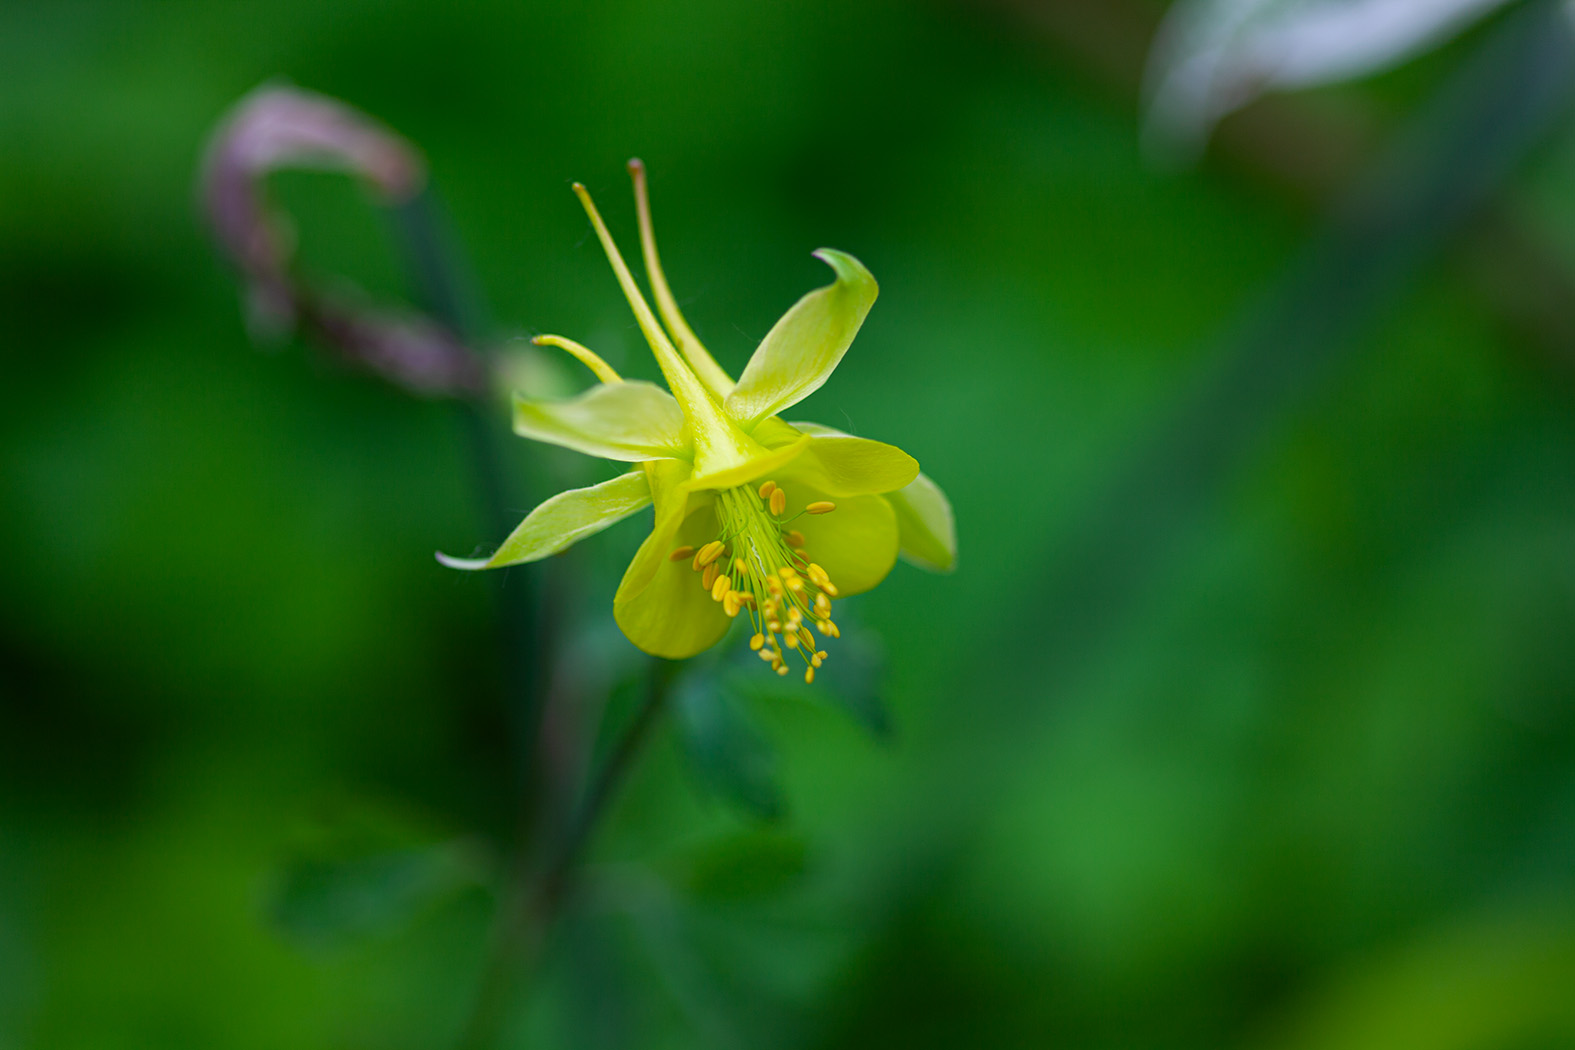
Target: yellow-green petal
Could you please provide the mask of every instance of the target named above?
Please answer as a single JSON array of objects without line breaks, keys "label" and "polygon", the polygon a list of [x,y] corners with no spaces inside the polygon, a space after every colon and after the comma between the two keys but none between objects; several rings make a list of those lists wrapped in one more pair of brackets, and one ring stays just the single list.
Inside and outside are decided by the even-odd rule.
[{"label": "yellow-green petal", "polygon": [[812,440],[808,435],[799,435],[794,443],[765,451],[736,466],[703,474],[696,473],[688,483],[690,489],[725,489],[748,483],[780,469],[797,459],[810,447]]},{"label": "yellow-green petal", "polygon": [[638,511],[652,502],[651,489],[644,471],[635,470],[594,486],[559,493],[536,507],[488,559],[460,559],[437,553],[437,560],[452,568],[470,570],[494,568],[534,561],[550,556]]},{"label": "yellow-green petal", "polygon": [[678,546],[698,547],[715,538],[718,530],[712,493],[692,494],[686,483],[689,464],[660,462],[647,466],[656,502],[654,529],[637,552],[625,574],[614,599],[615,620],[633,644],[650,654],[672,659],[688,658],[716,643],[731,625],[723,610],[701,586],[701,577],[693,571],[689,558],[674,562],[668,556]]},{"label": "yellow-green petal", "polygon": [[[879,584],[894,566],[898,551],[898,527],[893,509],[882,495],[863,495],[834,499],[837,508],[828,514],[798,516],[791,525],[804,535],[804,548],[811,561],[824,568],[842,596],[862,593]],[[815,490],[788,475],[781,482],[788,495],[787,515],[795,515],[808,504],[828,499],[829,494]]]},{"label": "yellow-green petal", "polygon": [[823,384],[841,360],[863,322],[878,293],[878,285],[867,269],[852,256],[828,248],[813,253],[832,267],[838,276],[834,284],[807,294],[786,313],[766,335],[724,403],[725,411],[748,430],[762,419],[776,414],[810,395]]},{"label": "yellow-green petal", "polygon": [[897,519],[901,554],[908,560],[922,567],[940,572],[951,572],[956,566],[956,539],[953,513],[949,501],[942,490],[927,476],[921,473],[901,491],[887,494]]},{"label": "yellow-green petal", "polygon": [[896,446],[850,435],[812,423],[795,423],[790,426],[799,432],[812,435],[813,439],[805,454],[794,465],[794,470],[812,484],[830,496],[846,496],[892,492],[903,488],[919,475],[919,463]]},{"label": "yellow-green petal", "polygon": [[693,455],[685,428],[685,418],[673,396],[654,384],[637,380],[597,386],[574,398],[555,402],[516,398],[514,430],[522,436],[612,460],[639,461],[662,458],[687,458]]},{"label": "yellow-green petal", "polygon": [[767,449],[776,449],[800,440],[805,432],[775,416],[770,416],[759,421],[753,428],[752,437]]}]

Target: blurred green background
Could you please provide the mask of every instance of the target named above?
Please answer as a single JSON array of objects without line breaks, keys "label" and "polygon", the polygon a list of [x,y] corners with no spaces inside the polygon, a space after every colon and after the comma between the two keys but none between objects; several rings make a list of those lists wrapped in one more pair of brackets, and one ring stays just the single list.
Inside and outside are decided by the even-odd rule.
[{"label": "blurred green background", "polygon": [[[623,160],[647,161],[666,268],[693,326],[732,370],[794,299],[827,278],[809,251],[833,245],[865,261],[883,292],[845,363],[800,415],[901,445],[949,491],[960,527],[960,571],[940,578],[903,566],[853,608],[860,644],[885,651],[886,739],[826,702],[745,699],[784,814],[765,821],[707,779],[675,725],[663,724],[596,838],[582,896],[560,925],[510,1027],[510,1046],[1555,1049],[1575,1045],[1575,128],[1562,86],[1530,83],[1514,27],[1550,5],[1516,5],[1415,61],[1360,83],[1267,100],[1228,120],[1200,166],[1170,172],[1143,159],[1137,80],[1160,5],[1131,0],[738,3],[357,3],[12,3],[0,9],[0,549],[0,1048],[452,1046],[475,995],[519,790],[492,578],[460,576],[431,559],[496,543],[475,491],[460,411],[332,365],[308,345],[258,353],[196,209],[194,183],[205,136],[239,96],[274,77],[345,99],[419,143],[498,340],[550,330],[587,342],[633,375],[656,376],[568,182],[586,182],[627,250],[636,242]],[[358,186],[334,175],[284,174],[272,186],[295,219],[305,272],[409,300],[394,236]],[[611,625],[611,589],[643,529],[631,521],[576,549],[549,613],[592,682],[614,690],[601,748],[628,706],[634,652]],[[607,467],[506,442],[515,510]],[[1518,133],[1440,145],[1493,90],[1507,101],[1485,126]],[[1492,175],[1453,204],[1426,205],[1430,186],[1481,162]],[[1376,200],[1353,226],[1326,217],[1370,183]]]}]

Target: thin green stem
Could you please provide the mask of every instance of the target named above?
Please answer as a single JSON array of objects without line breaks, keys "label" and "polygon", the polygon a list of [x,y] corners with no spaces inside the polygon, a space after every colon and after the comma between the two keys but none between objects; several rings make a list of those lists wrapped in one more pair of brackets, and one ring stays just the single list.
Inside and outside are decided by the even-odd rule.
[{"label": "thin green stem", "polygon": [[460,1041],[459,1050],[490,1050],[497,1046],[509,1016],[509,1008],[522,979],[536,963],[549,931],[572,888],[577,865],[614,796],[665,710],[676,663],[658,659],[651,664],[644,699],[587,788],[572,819],[540,868],[525,868],[516,882],[515,891],[500,913],[493,944],[473,1008]]}]

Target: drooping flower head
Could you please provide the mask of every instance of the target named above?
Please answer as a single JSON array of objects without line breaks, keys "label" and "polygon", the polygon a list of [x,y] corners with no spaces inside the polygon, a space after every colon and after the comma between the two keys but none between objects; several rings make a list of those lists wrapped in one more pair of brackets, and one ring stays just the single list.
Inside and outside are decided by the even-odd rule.
[{"label": "drooping flower head", "polygon": [[900,448],[812,424],[783,422],[780,414],[822,386],[849,347],[877,295],[876,281],[854,257],[828,248],[814,253],[834,270],[836,281],[801,298],[766,335],[736,382],[719,366],[685,321],[664,277],[654,238],[643,166],[637,159],[628,164],[634,183],[644,261],[657,312],[646,302],[584,186],[574,185],[669,388],[622,378],[593,351],[560,336],[540,336],[535,342],[564,349],[590,367],[601,384],[568,401],[516,400],[515,431],[525,437],[640,466],[600,485],[559,493],[536,508],[489,559],[438,558],[456,569],[494,568],[544,558],[652,503],[654,526],[623,577],[614,600],[615,618],[629,639],[650,654],[676,659],[694,655],[718,641],[741,615],[751,624],[750,645],[780,675],[800,661],[807,682],[828,656],[824,639],[840,637],[832,602],[869,589],[886,577],[900,552],[923,567],[949,572],[956,557],[951,508],[942,492]]}]

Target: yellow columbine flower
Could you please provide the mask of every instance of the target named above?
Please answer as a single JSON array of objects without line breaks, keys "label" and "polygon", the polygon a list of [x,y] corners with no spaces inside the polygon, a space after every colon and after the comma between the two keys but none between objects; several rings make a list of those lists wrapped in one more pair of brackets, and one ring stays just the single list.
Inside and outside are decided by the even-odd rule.
[{"label": "yellow columbine flower", "polygon": [[598,485],[559,493],[536,508],[489,559],[438,559],[463,570],[500,567],[545,558],[653,503],[655,524],[622,579],[614,601],[615,619],[632,642],[650,654],[675,659],[692,656],[717,642],[740,614],[754,626],[749,645],[781,675],[800,659],[807,682],[827,657],[823,641],[841,635],[833,617],[832,601],[870,589],[888,574],[898,554],[936,571],[950,571],[956,558],[952,514],[945,495],[900,448],[812,424],[783,422],[778,415],[822,386],[847,350],[877,295],[876,281],[856,258],[827,248],[814,253],[835,270],[836,282],[802,297],[767,334],[736,382],[721,369],[685,321],[663,275],[654,239],[642,164],[631,164],[645,265],[665,331],[637,286],[584,186],[574,186],[671,391],[621,377],[590,349],[558,336],[541,336],[535,342],[565,349],[592,369],[602,384],[566,401],[515,400],[515,431],[523,436],[641,467]]}]

